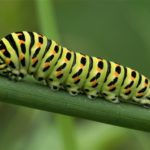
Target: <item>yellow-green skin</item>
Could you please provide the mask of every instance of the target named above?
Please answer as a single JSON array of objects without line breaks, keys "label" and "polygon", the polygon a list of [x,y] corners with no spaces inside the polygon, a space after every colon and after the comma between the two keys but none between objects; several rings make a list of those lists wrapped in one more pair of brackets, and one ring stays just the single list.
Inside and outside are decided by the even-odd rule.
[{"label": "yellow-green skin", "polygon": [[43,81],[50,87],[55,90],[57,90],[60,88],[66,89],[71,95],[76,95],[79,93],[85,93],[89,98],[102,97],[111,102],[115,103],[119,102],[119,98],[120,98],[128,102],[132,101],[145,106],[150,106],[150,82],[148,78],[140,74],[136,71],[132,69],[98,57],[93,57],[69,50],[67,48],[59,46],[54,40],[49,40],[44,36],[34,32],[22,31],[24,32],[18,32],[12,33],[8,35],[0,40],[0,74],[7,77],[15,80],[19,80],[28,74],[33,75],[36,80]]}]

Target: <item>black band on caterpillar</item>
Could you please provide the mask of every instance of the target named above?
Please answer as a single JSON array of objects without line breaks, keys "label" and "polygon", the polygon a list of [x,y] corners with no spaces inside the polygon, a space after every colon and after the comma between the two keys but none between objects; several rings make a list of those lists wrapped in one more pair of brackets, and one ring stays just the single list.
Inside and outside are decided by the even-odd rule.
[{"label": "black band on caterpillar", "polygon": [[59,45],[54,41],[48,39],[44,36],[35,32],[21,31],[23,32],[15,32],[8,35],[0,40],[0,74],[15,80],[19,80],[23,78],[28,74],[32,74],[37,80],[41,81],[45,80],[48,85],[53,89],[65,88],[70,94],[75,95],[79,93],[84,93],[90,98],[94,98],[102,95],[105,99],[115,103],[120,101],[118,99],[119,97],[125,100],[130,101],[130,99],[135,102],[146,106],[150,106],[150,82],[148,78],[136,71],[132,69],[98,57],[94,57],[85,55],[80,53],[71,51],[66,48]]}]

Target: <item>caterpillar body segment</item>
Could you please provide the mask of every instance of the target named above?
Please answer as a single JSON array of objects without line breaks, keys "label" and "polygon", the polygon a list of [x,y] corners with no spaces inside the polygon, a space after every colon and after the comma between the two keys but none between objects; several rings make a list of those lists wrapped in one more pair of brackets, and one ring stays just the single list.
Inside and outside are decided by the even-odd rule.
[{"label": "caterpillar body segment", "polygon": [[48,86],[55,90],[62,88],[66,89],[71,95],[76,95],[79,93],[84,93],[90,98],[100,97],[104,97],[105,99],[114,103],[119,103],[120,98],[127,102],[133,101],[134,102],[146,106],[150,106],[150,82],[148,78],[136,71],[132,69],[104,59],[90,56],[69,50],[66,48],[59,45],[53,40],[49,40],[46,36],[33,32],[21,31],[23,32],[15,32],[8,35],[0,40],[0,74],[14,80],[19,80],[23,78],[28,74],[33,75],[34,78],[39,81],[45,81]]},{"label": "caterpillar body segment", "polygon": [[88,66],[89,68],[89,56],[81,54],[77,52],[78,53],[74,53],[74,57],[75,57],[74,59],[75,61],[73,65],[72,64],[72,69],[71,69],[69,74],[68,75],[66,82],[67,87],[67,91],[72,95],[76,95],[81,92],[81,89],[85,89],[83,87],[85,83],[86,77],[88,73],[89,69]]},{"label": "caterpillar body segment", "polygon": [[57,90],[58,89],[63,85],[64,85],[67,79],[68,75],[73,63],[73,59],[75,59],[71,56],[73,56],[73,52],[66,49],[67,48],[62,48],[61,51],[62,51],[60,56],[61,56],[57,61],[57,62],[54,67],[52,72],[51,73],[50,75],[49,73],[49,77],[48,77],[51,82],[49,83],[52,87],[52,88]]}]

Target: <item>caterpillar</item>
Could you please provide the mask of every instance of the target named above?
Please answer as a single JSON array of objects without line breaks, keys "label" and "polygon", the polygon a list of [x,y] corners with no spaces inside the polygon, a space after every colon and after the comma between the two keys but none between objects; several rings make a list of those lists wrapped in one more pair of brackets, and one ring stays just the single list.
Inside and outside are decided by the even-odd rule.
[{"label": "caterpillar", "polygon": [[0,75],[4,76],[17,81],[22,79],[28,74],[33,76],[36,80],[40,81],[44,81],[48,86],[54,90],[58,90],[62,88],[68,91],[72,95],[76,95],[80,93],[86,94],[90,99],[98,97],[104,97],[104,99],[114,103],[118,103],[122,99],[126,102],[134,102],[138,104],[142,105],[146,107],[150,107],[150,83],[149,79],[135,70],[127,67],[122,66],[117,63],[98,57],[90,56],[73,51],[61,46],[53,40],[49,40],[46,36],[33,32],[22,31],[20,32],[14,32],[6,36],[0,40]]}]

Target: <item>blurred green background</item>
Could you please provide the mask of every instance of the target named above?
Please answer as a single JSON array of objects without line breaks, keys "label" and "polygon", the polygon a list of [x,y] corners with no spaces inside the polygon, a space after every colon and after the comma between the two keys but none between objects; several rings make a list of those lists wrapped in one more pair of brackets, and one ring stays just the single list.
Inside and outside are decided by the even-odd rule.
[{"label": "blurred green background", "polygon": [[[78,0],[8,0],[0,0],[0,38],[14,31],[23,31],[21,30],[35,31],[49,36],[48,37],[57,41],[70,49],[91,55],[99,56],[137,69],[141,72],[150,77],[149,65],[150,47],[150,2],[142,0]],[[149,140],[150,136],[148,133],[118,127],[86,120],[59,115],[52,113],[37,110],[8,104],[0,103],[0,150],[46,150],[50,149],[55,150],[125,150],[129,149],[144,150],[149,150],[150,144]],[[51,36],[43,29],[41,19],[42,17],[49,22],[49,16],[55,20],[55,31],[56,29],[59,35],[59,39],[53,32]],[[40,14],[39,4],[43,3],[50,8],[52,13],[48,15],[45,10],[45,14]]]}]

